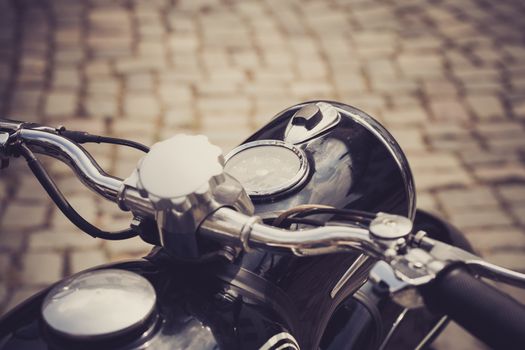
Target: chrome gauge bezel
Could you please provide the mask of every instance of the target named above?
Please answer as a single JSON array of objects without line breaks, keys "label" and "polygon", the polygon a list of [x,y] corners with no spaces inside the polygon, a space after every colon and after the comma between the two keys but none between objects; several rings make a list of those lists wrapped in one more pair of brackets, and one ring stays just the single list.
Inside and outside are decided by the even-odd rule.
[{"label": "chrome gauge bezel", "polygon": [[274,187],[265,190],[253,191],[246,190],[247,194],[254,199],[262,199],[277,195],[280,195],[291,192],[301,186],[305,182],[308,177],[309,169],[309,163],[305,152],[301,149],[292,144],[279,140],[258,140],[243,144],[235,148],[228,153],[225,158],[225,167],[230,159],[242,152],[254,148],[264,146],[270,146],[283,147],[293,152],[297,157],[299,161],[299,168],[295,176],[291,178],[286,182]]}]

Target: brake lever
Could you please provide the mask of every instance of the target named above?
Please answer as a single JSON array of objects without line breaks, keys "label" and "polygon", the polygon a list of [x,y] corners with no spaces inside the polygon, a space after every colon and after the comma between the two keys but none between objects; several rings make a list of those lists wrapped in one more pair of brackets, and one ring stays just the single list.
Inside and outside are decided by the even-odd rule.
[{"label": "brake lever", "polygon": [[514,271],[488,262],[476,255],[468,252],[461,249],[427,237],[423,237],[420,243],[424,246],[431,247],[429,253],[436,258],[445,261],[453,261],[460,262],[470,267],[473,271],[475,273],[483,277],[513,285],[521,288],[525,287],[525,274]]},{"label": "brake lever", "polygon": [[409,244],[404,251],[397,251],[395,255],[385,255],[384,260],[377,263],[370,272],[370,280],[376,285],[381,285],[387,288],[390,296],[399,304],[408,308],[418,307],[422,305],[422,299],[416,288],[433,281],[441,271],[454,264],[462,264],[468,266],[474,274],[494,280],[520,287],[525,287],[525,274],[507,269],[488,262],[476,255],[459,248],[431,238],[426,236],[426,232],[420,231],[410,237]]}]

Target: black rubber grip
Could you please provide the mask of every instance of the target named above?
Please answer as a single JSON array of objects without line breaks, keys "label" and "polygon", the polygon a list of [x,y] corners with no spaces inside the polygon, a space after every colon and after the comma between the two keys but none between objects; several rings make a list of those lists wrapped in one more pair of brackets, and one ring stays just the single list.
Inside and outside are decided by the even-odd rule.
[{"label": "black rubber grip", "polygon": [[494,349],[525,349],[525,306],[514,299],[471,275],[464,267],[455,267],[440,274],[434,282],[421,289],[426,304],[433,311],[446,314],[472,334]]}]

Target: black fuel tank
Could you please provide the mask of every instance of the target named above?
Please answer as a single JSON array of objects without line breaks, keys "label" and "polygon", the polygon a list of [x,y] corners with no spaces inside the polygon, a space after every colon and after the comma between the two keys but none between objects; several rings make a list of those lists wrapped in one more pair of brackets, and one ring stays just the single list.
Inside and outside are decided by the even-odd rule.
[{"label": "black fuel tank", "polygon": [[[356,209],[377,212],[382,211],[407,216],[413,219],[416,209],[414,183],[407,160],[397,143],[388,131],[374,119],[367,114],[351,106],[339,103],[326,101],[312,101],[293,106],[279,113],[268,123],[227,156],[226,170],[239,179],[248,190],[255,204],[257,213],[284,210],[303,204],[318,204],[329,205],[339,208]],[[275,150],[284,147],[291,149],[307,160],[307,171],[302,173],[303,179],[292,179],[294,169],[288,169],[289,159],[278,160],[278,154],[269,147],[264,152],[257,152],[257,147],[272,145]],[[282,177],[289,176],[291,181],[283,180],[283,187],[270,189],[261,181],[263,176],[278,182]],[[258,172],[262,175],[260,180],[254,172]],[[238,160],[242,154],[246,160]],[[232,161],[236,162],[235,167],[231,166]]]}]

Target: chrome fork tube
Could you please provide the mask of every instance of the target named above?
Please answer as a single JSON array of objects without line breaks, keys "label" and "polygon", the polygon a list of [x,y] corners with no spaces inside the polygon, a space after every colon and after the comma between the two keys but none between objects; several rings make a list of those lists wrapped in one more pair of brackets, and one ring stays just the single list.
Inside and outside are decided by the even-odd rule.
[{"label": "chrome fork tube", "polygon": [[122,180],[105,173],[96,162],[81,146],[62,136],[43,131],[27,129],[23,129],[18,132],[20,137],[33,152],[50,156],[64,162],[70,166],[84,184],[97,193],[109,200],[116,202],[119,190],[122,185]]}]

